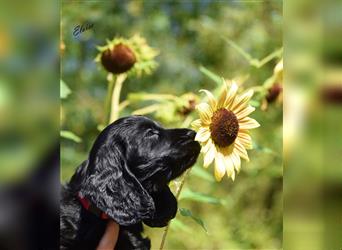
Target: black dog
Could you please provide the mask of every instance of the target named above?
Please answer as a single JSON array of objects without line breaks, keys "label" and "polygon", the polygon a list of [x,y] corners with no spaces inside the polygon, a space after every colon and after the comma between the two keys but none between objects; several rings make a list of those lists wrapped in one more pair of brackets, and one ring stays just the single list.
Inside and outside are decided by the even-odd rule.
[{"label": "black dog", "polygon": [[142,222],[151,227],[164,227],[177,213],[177,202],[167,184],[173,179],[179,176],[187,169],[195,163],[200,150],[199,144],[194,141],[195,132],[188,129],[164,129],[155,122],[143,116],[130,116],[116,121],[103,130],[95,141],[87,160],[80,165],[68,184],[62,189],[61,214],[61,249],[95,249],[105,230],[107,222],[106,217],[113,219],[120,225],[119,237],[115,249],[150,249],[150,240],[141,236],[143,229]]}]

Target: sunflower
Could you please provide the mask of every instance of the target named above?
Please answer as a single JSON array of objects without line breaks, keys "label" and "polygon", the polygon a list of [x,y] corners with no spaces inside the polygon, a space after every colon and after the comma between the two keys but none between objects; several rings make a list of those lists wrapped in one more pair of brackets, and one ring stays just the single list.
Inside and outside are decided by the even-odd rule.
[{"label": "sunflower", "polygon": [[197,131],[195,139],[202,145],[201,151],[204,155],[204,167],[208,167],[215,160],[215,177],[217,181],[221,180],[225,173],[233,180],[235,179],[235,171],[239,173],[241,166],[241,162],[240,157],[249,161],[248,155],[246,149],[252,149],[252,142],[248,130],[259,127],[259,122],[247,116],[256,109],[248,104],[253,94],[252,90],[247,91],[239,95],[237,94],[238,90],[237,84],[233,81],[229,88],[226,81],[222,78],[223,84],[223,90],[217,101],[209,90],[199,90],[208,96],[208,103],[201,103],[196,107],[198,111],[200,118],[192,123],[193,128]]},{"label": "sunflower", "polygon": [[137,34],[128,39],[121,37],[117,37],[111,40],[107,40],[107,45],[103,46],[98,46],[99,54],[96,56],[95,61],[101,63],[105,70],[109,72],[114,74],[118,74],[125,73],[138,76],[138,77],[144,74],[151,74],[158,64],[154,59],[159,53],[156,49],[152,48],[147,44],[146,39]]},{"label": "sunflower", "polygon": [[282,96],[283,90],[283,59],[281,59],[275,66],[273,71],[273,75],[265,81],[264,86],[263,86],[265,90],[265,96],[261,104],[261,110],[266,111],[269,105],[270,104],[274,103],[279,104],[277,105],[282,104],[283,100],[283,94]]}]

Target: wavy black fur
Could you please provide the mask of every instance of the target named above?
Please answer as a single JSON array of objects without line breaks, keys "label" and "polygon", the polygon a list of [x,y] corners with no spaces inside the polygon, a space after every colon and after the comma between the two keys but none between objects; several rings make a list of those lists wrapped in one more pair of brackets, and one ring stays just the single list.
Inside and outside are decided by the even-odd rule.
[{"label": "wavy black fur", "polygon": [[143,223],[152,227],[164,227],[177,213],[177,202],[167,184],[173,179],[181,175],[184,171],[195,163],[200,150],[199,144],[194,141],[195,132],[188,129],[165,129],[155,122],[143,116],[131,116],[125,118],[121,118],[104,129],[95,141],[88,158],[80,165],[68,184],[63,187],[61,205],[61,235],[60,239],[61,249],[95,249],[105,230],[107,221],[99,218],[82,207],[76,196],[78,192],[117,222],[120,226],[119,238],[115,249],[150,249],[150,239],[142,237]]}]

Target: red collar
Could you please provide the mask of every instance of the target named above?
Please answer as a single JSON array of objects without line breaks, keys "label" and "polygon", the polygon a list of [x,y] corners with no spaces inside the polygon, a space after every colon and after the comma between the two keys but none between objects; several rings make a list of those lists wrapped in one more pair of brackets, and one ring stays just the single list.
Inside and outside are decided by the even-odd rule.
[{"label": "red collar", "polygon": [[103,212],[93,204],[86,198],[84,197],[79,193],[78,192],[77,196],[83,207],[88,211],[94,214],[102,219],[109,219],[109,216],[105,213]]}]

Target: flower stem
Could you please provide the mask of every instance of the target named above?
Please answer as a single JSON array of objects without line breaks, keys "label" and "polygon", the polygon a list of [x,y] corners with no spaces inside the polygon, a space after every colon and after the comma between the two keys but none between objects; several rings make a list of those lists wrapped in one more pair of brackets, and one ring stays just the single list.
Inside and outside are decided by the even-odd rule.
[{"label": "flower stem", "polygon": [[[178,201],[180,194],[185,183],[185,181],[191,170],[191,168],[187,170],[186,171],[183,175],[179,188],[177,189],[175,197],[177,201]],[[163,250],[164,245],[166,240],[166,238],[170,225],[172,221],[170,221],[164,230],[162,237],[162,238],[159,250]]]},{"label": "flower stem", "polygon": [[105,124],[109,124],[110,120],[111,106],[111,101],[113,93],[114,86],[115,80],[116,77],[112,74],[110,73],[107,77],[108,82],[108,86],[107,95],[105,103]]},{"label": "flower stem", "polygon": [[127,77],[127,75],[125,74],[121,74],[115,77],[109,79],[109,87],[108,92],[109,90],[109,96],[106,102],[110,102],[110,104],[107,104],[109,107],[107,111],[107,115],[109,113],[108,121],[108,125],[118,119],[119,115],[119,109],[120,95],[123,83]]}]

